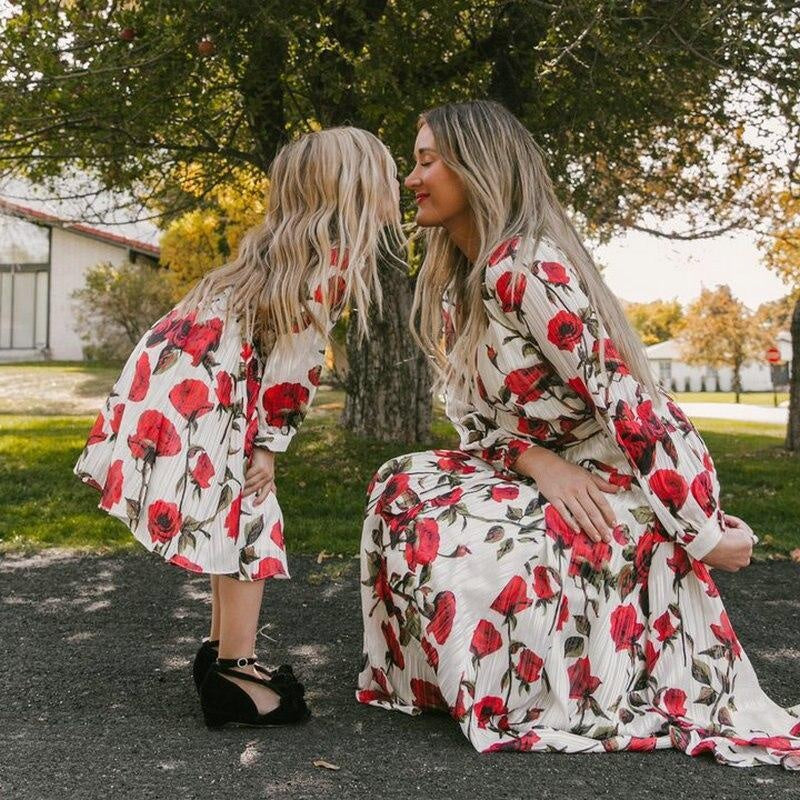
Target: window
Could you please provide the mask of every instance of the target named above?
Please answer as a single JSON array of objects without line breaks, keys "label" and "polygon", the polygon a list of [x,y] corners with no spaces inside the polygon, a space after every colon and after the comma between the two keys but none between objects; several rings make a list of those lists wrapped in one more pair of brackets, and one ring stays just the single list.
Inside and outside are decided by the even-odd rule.
[{"label": "window", "polygon": [[664,386],[670,386],[672,378],[672,364],[671,360],[659,360],[659,381]]},{"label": "window", "polygon": [[42,348],[48,346],[48,306],[50,259],[50,232],[48,228],[0,212],[0,349],[25,349]]}]

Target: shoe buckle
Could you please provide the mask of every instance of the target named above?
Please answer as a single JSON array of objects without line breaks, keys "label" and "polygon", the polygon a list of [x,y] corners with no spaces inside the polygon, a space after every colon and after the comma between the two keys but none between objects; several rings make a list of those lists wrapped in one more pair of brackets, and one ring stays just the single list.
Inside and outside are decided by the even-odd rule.
[{"label": "shoe buckle", "polygon": [[237,659],[236,663],[237,667],[242,668],[247,666],[248,664],[248,659],[244,657],[241,657]]}]

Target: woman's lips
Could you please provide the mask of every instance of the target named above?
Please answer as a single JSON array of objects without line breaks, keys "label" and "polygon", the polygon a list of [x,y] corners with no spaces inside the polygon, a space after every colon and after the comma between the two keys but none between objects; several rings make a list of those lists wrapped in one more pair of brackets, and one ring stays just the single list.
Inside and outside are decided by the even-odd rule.
[{"label": "woman's lips", "polygon": [[430,196],[426,193],[419,193],[415,195],[415,197],[416,203],[419,205]]}]

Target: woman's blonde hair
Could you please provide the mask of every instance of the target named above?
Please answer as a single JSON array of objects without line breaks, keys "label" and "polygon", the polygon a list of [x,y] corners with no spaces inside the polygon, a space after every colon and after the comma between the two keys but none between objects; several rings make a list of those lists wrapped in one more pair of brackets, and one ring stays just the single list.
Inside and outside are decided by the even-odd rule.
[{"label": "woman's blonde hair", "polygon": [[[478,235],[479,254],[473,266],[456,247],[443,227],[428,228],[426,254],[418,276],[412,314],[412,333],[437,367],[439,387],[453,379],[458,386],[466,383],[474,373],[478,341],[487,320],[482,298],[484,266],[497,245],[515,236],[536,244],[545,237],[564,254],[586,287],[591,304],[633,375],[657,398],[657,388],[638,336],[633,332],[620,303],[607,286],[575,228],[557,198],[542,153],[531,134],[515,116],[498,102],[482,100],[441,105],[420,115],[417,129],[427,124],[433,133],[438,154],[464,185]],[[443,318],[442,299],[446,294],[455,304],[455,339],[448,355],[442,342]],[[605,341],[600,352],[605,365]]]},{"label": "woman's blonde hair", "polygon": [[[183,297],[177,307],[180,311],[206,306],[230,288],[225,316],[235,315],[243,321],[242,335],[266,356],[278,336],[306,326],[310,322],[326,334],[333,300],[358,307],[359,335],[367,335],[367,313],[371,299],[382,309],[382,298],[377,265],[381,256],[395,261],[404,242],[396,190],[397,168],[386,147],[372,134],[359,128],[343,126],[305,134],[281,148],[269,169],[268,207],[264,220],[245,233],[235,259],[209,272]],[[329,280],[331,260],[339,259],[345,281],[343,296]],[[322,302],[310,306],[309,286],[319,286]]]}]

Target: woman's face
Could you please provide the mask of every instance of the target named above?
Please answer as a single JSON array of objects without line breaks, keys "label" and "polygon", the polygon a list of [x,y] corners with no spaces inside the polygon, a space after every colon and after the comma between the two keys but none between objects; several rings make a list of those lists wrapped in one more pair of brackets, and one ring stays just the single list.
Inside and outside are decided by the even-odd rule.
[{"label": "woman's face", "polygon": [[425,123],[420,129],[416,137],[414,155],[416,163],[414,169],[405,179],[405,186],[414,192],[417,205],[416,223],[423,227],[441,226],[449,227],[467,214],[469,207],[466,191],[462,181],[445,163],[437,151],[432,129]]}]

